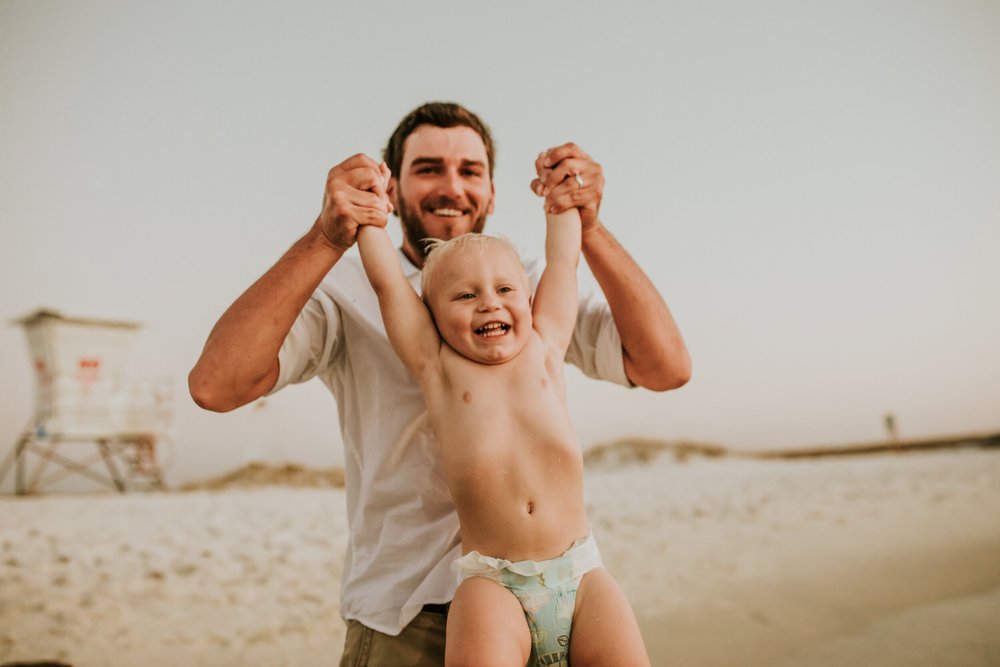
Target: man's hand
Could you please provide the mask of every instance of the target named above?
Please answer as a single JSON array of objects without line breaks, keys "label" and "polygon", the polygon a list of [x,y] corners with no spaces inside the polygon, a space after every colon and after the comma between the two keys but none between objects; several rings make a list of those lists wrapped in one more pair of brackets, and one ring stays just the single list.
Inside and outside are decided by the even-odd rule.
[{"label": "man's hand", "polygon": [[551,213],[560,213],[572,208],[579,209],[584,234],[599,224],[599,211],[605,182],[602,167],[597,163],[578,146],[570,142],[550,149],[538,155],[535,165],[538,177],[531,182],[532,191],[537,195],[545,197],[545,211]]},{"label": "man's hand", "polygon": [[365,225],[386,226],[388,217],[393,208],[385,192],[390,172],[384,162],[379,164],[364,154],[356,154],[331,169],[327,178],[322,209],[315,225],[329,243],[340,250],[346,250],[356,242],[358,226]]},{"label": "man's hand", "polygon": [[690,377],[691,361],[679,331],[665,302],[654,285],[626,251],[601,223],[598,217],[605,181],[602,168],[575,144],[569,143],[548,150],[538,156],[535,165],[539,176],[530,183],[534,194],[545,197],[545,210],[549,213],[559,213],[576,207],[579,211],[582,224],[582,252],[591,271],[606,297],[622,342],[623,362],[626,375],[633,384],[659,391],[676,388],[686,383]]}]

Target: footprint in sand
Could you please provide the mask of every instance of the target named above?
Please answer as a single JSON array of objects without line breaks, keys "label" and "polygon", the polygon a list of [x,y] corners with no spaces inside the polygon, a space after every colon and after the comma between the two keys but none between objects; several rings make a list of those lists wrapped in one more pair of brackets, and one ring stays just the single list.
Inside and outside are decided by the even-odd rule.
[{"label": "footprint in sand", "polygon": [[174,564],[173,569],[174,573],[180,576],[189,576],[197,572],[197,566],[191,563],[182,562]]}]

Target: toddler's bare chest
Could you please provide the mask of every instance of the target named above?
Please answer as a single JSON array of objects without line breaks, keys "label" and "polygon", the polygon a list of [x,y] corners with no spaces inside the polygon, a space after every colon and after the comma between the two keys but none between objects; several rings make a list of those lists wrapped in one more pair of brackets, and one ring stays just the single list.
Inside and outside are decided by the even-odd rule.
[{"label": "toddler's bare chest", "polygon": [[513,361],[493,366],[462,362],[444,366],[444,373],[437,396],[428,396],[428,409],[440,435],[462,438],[491,439],[495,437],[509,438],[525,431],[542,438],[551,428],[564,422],[565,405],[561,363],[546,358],[543,348],[527,349]]},{"label": "toddler's bare chest", "polygon": [[504,401],[511,407],[523,401],[540,400],[562,388],[562,364],[557,364],[548,359],[544,347],[540,345],[528,345],[518,356],[502,364],[490,365],[478,363],[455,357],[444,362],[441,390],[446,401],[459,403],[469,406],[482,403],[476,399],[492,397],[493,401]]}]

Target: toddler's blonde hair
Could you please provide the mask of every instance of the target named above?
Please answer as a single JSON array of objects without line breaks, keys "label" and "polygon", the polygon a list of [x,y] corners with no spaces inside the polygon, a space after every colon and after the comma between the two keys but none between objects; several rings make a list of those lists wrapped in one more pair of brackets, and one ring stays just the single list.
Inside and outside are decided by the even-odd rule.
[{"label": "toddler's blonde hair", "polygon": [[481,252],[489,242],[498,242],[509,249],[523,266],[523,262],[518,251],[509,239],[501,235],[486,234],[471,232],[446,240],[432,238],[422,239],[427,251],[422,269],[421,282],[421,297],[426,301],[430,278],[436,267],[452,252],[475,248]]}]

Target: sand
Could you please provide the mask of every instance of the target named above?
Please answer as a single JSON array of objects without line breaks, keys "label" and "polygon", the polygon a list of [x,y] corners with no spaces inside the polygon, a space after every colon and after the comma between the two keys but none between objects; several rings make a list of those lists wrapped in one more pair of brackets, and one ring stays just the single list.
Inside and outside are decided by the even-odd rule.
[{"label": "sand", "polygon": [[[599,467],[587,473],[588,509],[607,564],[628,595],[638,615],[654,665],[770,665],[814,667],[821,665],[1000,665],[1000,450],[972,450],[789,461],[690,458],[682,464],[666,457],[644,464]],[[342,489],[269,487],[176,493],[0,498],[0,663],[57,658],[75,666],[258,665],[336,664],[345,631],[336,606],[346,532]]]}]

